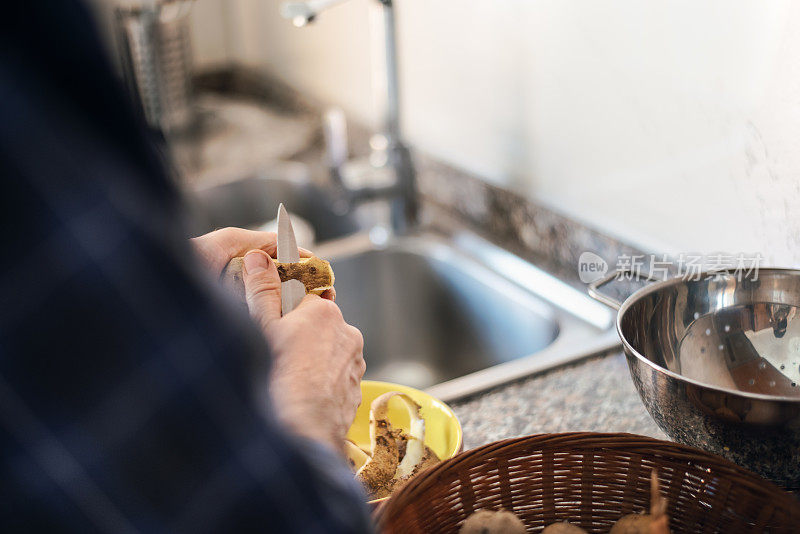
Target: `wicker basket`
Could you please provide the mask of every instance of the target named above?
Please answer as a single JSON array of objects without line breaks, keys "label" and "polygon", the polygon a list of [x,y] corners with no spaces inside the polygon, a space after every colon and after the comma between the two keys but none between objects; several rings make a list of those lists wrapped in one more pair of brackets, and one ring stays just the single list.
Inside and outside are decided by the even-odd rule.
[{"label": "wicker basket", "polygon": [[774,485],[722,458],[687,446],[630,434],[566,433],[531,436],[495,442],[461,454],[421,474],[389,499],[375,514],[382,533],[456,533],[468,515],[477,510],[503,508],[517,514],[530,532],[538,532],[545,526],[556,521],[568,521],[594,533],[606,533],[621,515],[649,510],[651,469],[658,468],[662,494],[669,500],[670,527],[673,533],[800,532],[800,506],[795,498]]}]

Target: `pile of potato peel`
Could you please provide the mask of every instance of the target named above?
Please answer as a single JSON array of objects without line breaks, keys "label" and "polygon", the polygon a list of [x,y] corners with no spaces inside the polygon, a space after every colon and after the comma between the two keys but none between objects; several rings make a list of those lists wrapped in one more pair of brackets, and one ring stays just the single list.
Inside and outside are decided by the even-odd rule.
[{"label": "pile of potato peel", "polygon": [[[420,413],[421,407],[408,395],[398,392],[387,392],[378,397],[370,404],[370,451],[366,452],[350,441],[345,441],[345,450],[351,466],[356,472],[355,476],[362,484],[371,500],[389,496],[393,491],[400,488],[418,473],[440,461],[436,454],[424,444],[425,434],[425,422]],[[393,428],[388,418],[388,403],[393,398],[399,398],[407,408],[410,418],[410,427],[408,432]]]}]

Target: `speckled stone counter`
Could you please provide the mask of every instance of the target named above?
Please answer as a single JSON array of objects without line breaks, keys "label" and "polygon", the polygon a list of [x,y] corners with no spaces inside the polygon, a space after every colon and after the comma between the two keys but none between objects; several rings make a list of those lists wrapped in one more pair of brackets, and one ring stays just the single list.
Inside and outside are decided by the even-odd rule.
[{"label": "speckled stone counter", "polygon": [[627,432],[645,435],[661,439],[668,439],[647,413],[633,385],[624,356],[619,352],[592,358],[567,367],[557,369],[510,384],[462,401],[450,403],[463,425],[465,450],[497,440],[531,434],[576,431]]}]

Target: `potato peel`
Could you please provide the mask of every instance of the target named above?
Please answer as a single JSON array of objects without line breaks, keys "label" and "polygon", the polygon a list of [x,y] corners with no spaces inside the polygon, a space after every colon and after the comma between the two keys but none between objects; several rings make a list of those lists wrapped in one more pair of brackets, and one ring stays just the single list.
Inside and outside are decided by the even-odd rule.
[{"label": "potato peel", "polygon": [[377,429],[371,440],[371,450],[372,454],[366,462],[356,473],[356,478],[362,482],[370,495],[381,494],[390,484],[399,463],[399,454],[396,440],[387,422],[383,421],[377,423]]},{"label": "potato peel", "polygon": [[425,434],[425,422],[420,413],[420,406],[409,397],[402,394],[401,398],[406,405],[410,418],[410,427],[406,444],[406,449],[404,457],[400,462],[394,477],[397,479],[409,476],[413,473],[417,465],[421,463],[425,450],[424,442]]},{"label": "potato peel", "polygon": [[[439,459],[431,449],[424,445],[425,431],[425,422],[420,413],[421,407],[408,395],[398,392],[388,392],[377,397],[370,405],[370,452],[366,461],[356,473],[356,478],[362,482],[371,498],[380,498],[388,495],[399,485],[403,484],[422,469],[439,462]],[[388,402],[395,397],[401,400],[408,411],[410,419],[410,428],[407,434],[399,429],[393,429],[388,419]]]}]

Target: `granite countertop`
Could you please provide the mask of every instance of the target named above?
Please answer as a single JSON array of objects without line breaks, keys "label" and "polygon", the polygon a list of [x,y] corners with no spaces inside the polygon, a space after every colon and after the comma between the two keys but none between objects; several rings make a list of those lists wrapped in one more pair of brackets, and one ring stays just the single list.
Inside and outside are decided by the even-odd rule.
[{"label": "granite countertop", "polygon": [[668,439],[651,418],[641,401],[630,376],[623,352],[614,352],[530,377],[451,404],[463,427],[465,450],[498,440],[531,434],[575,431],[628,432],[663,439]]}]

